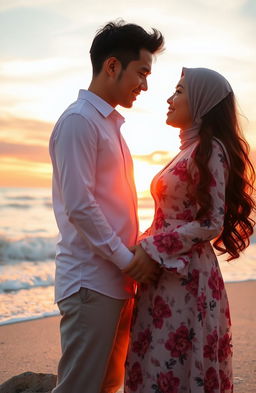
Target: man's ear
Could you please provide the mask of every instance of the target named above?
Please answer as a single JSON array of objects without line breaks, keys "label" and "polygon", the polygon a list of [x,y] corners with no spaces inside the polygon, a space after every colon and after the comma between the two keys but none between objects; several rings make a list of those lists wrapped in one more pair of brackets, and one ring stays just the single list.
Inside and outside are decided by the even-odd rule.
[{"label": "man's ear", "polygon": [[106,59],[103,64],[103,68],[107,75],[111,77],[116,77],[114,76],[119,75],[121,68],[121,64],[119,60],[115,57],[109,57],[111,58]]}]

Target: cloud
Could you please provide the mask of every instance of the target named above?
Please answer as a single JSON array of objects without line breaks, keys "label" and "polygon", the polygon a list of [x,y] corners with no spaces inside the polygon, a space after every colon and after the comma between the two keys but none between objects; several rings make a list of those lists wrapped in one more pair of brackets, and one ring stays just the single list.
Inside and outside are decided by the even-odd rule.
[{"label": "cloud", "polygon": [[[255,119],[253,96],[254,94],[256,59],[256,48],[255,44],[256,28],[255,20],[248,11],[255,2],[242,0],[179,0],[144,1],[130,0],[125,3],[115,0],[107,2],[77,0],[73,2],[69,0],[9,0],[0,4],[0,34],[5,43],[1,48],[0,81],[2,92],[0,99],[0,113],[8,113],[16,116],[18,121],[19,116],[39,118],[50,121],[56,119],[66,106],[75,100],[79,88],[89,86],[91,75],[91,69],[88,51],[96,30],[107,21],[122,17],[129,22],[135,22],[149,29],[153,26],[158,28],[165,34],[167,50],[158,58],[149,81],[150,88],[148,93],[142,94],[134,106],[134,113],[130,109],[127,118],[136,118],[136,125],[131,119],[127,128],[130,135],[130,145],[136,153],[165,149],[168,134],[171,130],[166,131],[158,126],[165,120],[165,103],[177,81],[182,66],[194,67],[199,66],[213,68],[224,74],[230,80],[244,113],[251,120]],[[3,131],[9,142],[16,138],[32,138],[32,142],[46,140],[50,132],[43,132],[40,124],[35,125],[35,130],[26,130],[22,120],[21,126],[7,136],[8,124]],[[138,130],[145,143],[138,143]],[[137,131],[132,132],[132,127]]]},{"label": "cloud", "polygon": [[[1,141],[0,146],[0,157],[5,158],[10,158],[29,161],[32,163],[35,162],[49,163],[50,159],[48,149],[48,145],[40,145],[28,143],[17,143],[11,142]],[[169,151],[158,150],[148,154],[140,155],[136,154],[132,155],[133,159],[138,161],[142,161],[150,165],[164,165],[171,160],[172,156]],[[33,125],[33,121],[24,121],[24,124],[28,124],[31,128]]]},{"label": "cloud", "polygon": [[198,0],[198,3],[201,3],[201,5],[206,6],[210,8],[215,8],[219,11],[221,7],[222,11],[224,10],[222,9],[240,9],[249,1],[247,0],[224,0],[226,1],[220,0],[213,0],[215,1],[209,0]]},{"label": "cloud", "polygon": [[84,62],[80,59],[65,58],[60,57],[56,58],[32,59],[30,60],[18,59],[0,62],[0,73],[2,81],[6,80],[12,81],[17,80],[14,82],[26,80],[30,82],[35,79],[40,80],[38,79],[45,76],[49,77],[50,76],[55,77],[61,73],[62,74],[66,72],[76,71],[84,66]]},{"label": "cloud", "polygon": [[49,163],[50,161],[48,150],[48,148],[44,146],[34,145],[19,144],[15,143],[1,142],[0,147],[0,157],[5,158],[11,158],[28,161],[33,162]]},{"label": "cloud", "polygon": [[32,144],[36,142],[40,145],[47,145],[48,143],[49,137],[53,127],[53,124],[49,122],[46,122],[35,119],[21,118],[10,116],[2,116],[0,119],[1,145],[6,142],[11,143],[15,141],[22,141],[28,144]]},{"label": "cloud", "polygon": [[7,0],[9,1],[1,2],[0,5],[0,12],[2,12],[13,9],[18,8],[29,7],[31,6],[35,8],[35,7],[39,7],[43,5],[51,4],[56,3],[60,3],[61,0],[36,0],[36,3],[35,0]]},{"label": "cloud", "polygon": [[34,119],[19,118],[13,117],[7,117],[9,116],[0,118],[0,131],[2,128],[2,130],[6,128],[13,129],[25,129],[30,131],[33,130],[38,133],[38,129],[42,132],[47,132],[49,131],[49,127],[52,127],[52,124],[50,123]]},{"label": "cloud", "polygon": [[158,150],[151,153],[152,154],[140,155],[133,155],[133,159],[137,160],[144,161],[151,165],[164,165],[170,161],[172,157],[172,156],[169,151],[166,151]]},{"label": "cloud", "polygon": [[52,45],[54,38],[68,22],[66,18],[53,10],[47,5],[40,7],[29,6],[31,7],[17,7],[0,12],[0,24],[1,46],[1,56],[4,57],[14,58],[18,57],[22,58],[31,58],[35,57],[42,58],[56,54],[56,49]]}]

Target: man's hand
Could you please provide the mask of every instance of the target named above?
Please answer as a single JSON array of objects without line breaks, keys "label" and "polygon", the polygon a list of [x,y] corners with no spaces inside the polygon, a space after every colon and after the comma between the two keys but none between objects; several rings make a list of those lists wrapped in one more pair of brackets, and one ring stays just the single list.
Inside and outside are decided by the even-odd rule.
[{"label": "man's hand", "polygon": [[134,257],[131,262],[126,268],[121,271],[128,275],[138,282],[143,283],[150,283],[155,282],[158,280],[160,273],[160,268],[159,264],[149,257],[142,247],[138,245],[129,249],[134,253]]}]

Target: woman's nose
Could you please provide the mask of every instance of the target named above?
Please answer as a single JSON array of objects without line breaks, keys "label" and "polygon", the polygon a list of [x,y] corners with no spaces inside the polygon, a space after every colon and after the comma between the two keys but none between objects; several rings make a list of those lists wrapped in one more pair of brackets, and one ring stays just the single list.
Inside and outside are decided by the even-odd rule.
[{"label": "woman's nose", "polygon": [[173,95],[167,99],[167,103],[170,104],[173,102]]}]

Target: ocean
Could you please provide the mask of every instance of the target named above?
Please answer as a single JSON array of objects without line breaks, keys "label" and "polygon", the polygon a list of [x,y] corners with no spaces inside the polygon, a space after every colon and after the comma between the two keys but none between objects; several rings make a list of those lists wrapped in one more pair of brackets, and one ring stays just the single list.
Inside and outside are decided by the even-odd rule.
[{"label": "ocean", "polygon": [[[1,218],[0,225],[0,325],[50,316],[59,314],[57,306],[53,303],[54,291],[54,267],[55,244],[58,231],[53,214],[51,200],[51,190],[44,188],[0,188],[0,214]],[[251,244],[238,260],[228,263],[220,258],[220,265],[225,282],[256,280],[256,234],[251,239]],[[140,231],[144,230],[150,225],[153,214],[153,200],[149,197],[140,197],[139,202]]]}]

